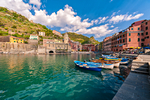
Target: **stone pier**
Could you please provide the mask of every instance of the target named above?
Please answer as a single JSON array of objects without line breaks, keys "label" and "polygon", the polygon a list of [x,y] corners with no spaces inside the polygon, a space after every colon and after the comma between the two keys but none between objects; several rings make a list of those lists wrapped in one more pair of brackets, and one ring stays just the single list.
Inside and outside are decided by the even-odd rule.
[{"label": "stone pier", "polygon": [[117,93],[114,97],[113,100],[150,100],[150,64],[149,66],[150,59],[150,55],[139,55],[138,58],[139,59],[133,60],[130,74],[128,76],[123,84],[120,88]]}]

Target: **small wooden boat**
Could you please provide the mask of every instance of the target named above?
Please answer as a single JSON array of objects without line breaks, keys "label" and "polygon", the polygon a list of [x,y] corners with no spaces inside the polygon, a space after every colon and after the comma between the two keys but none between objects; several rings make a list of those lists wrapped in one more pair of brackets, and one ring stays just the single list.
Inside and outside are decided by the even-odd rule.
[{"label": "small wooden boat", "polygon": [[97,71],[101,71],[102,67],[102,65],[98,64],[92,64],[84,62],[78,61],[74,61],[75,65],[81,68],[89,70]]},{"label": "small wooden boat", "polygon": [[120,64],[128,64],[129,63],[129,59],[127,58],[122,58],[122,61],[121,59]]},{"label": "small wooden boat", "polygon": [[[95,63],[102,63],[103,64],[104,63],[104,64],[113,64],[114,67],[119,67],[120,63],[119,61],[106,61],[102,59],[95,59],[95,60],[92,60],[92,62],[95,62]],[[107,66],[107,65],[106,66]],[[108,65],[109,66],[109,65]]]}]

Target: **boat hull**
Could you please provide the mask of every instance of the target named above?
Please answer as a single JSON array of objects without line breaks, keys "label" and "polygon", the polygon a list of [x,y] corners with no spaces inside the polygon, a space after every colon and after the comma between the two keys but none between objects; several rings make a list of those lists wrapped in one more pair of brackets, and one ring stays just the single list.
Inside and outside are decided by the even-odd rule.
[{"label": "boat hull", "polygon": [[130,62],[128,61],[121,61],[120,64],[128,64]]},{"label": "boat hull", "polygon": [[80,68],[88,70],[97,71],[101,71],[102,67],[101,69],[100,65],[96,65],[92,64],[91,65],[87,63],[76,61],[74,61],[75,65]]},{"label": "boat hull", "polygon": [[102,68],[107,69],[113,69],[114,68],[114,64],[104,64],[104,67]]},{"label": "boat hull", "polygon": [[114,63],[114,67],[119,67],[120,63],[121,62],[116,62],[118,63]]}]

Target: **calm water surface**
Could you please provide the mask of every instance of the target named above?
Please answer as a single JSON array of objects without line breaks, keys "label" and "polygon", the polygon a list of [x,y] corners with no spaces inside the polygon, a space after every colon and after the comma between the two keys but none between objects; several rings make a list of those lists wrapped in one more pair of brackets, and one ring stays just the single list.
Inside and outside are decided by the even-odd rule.
[{"label": "calm water surface", "polygon": [[71,54],[67,55],[14,55],[0,55],[0,99],[15,100],[21,99],[28,100],[111,100],[118,90],[122,84],[124,80],[124,76],[120,75],[120,70],[119,68],[115,68],[112,70],[103,70],[100,72],[90,71],[83,69],[78,68],[74,65],[73,61],[76,59],[77,60],[83,61],[85,59],[87,60],[91,58],[97,58],[100,56],[98,55],[86,55]]}]

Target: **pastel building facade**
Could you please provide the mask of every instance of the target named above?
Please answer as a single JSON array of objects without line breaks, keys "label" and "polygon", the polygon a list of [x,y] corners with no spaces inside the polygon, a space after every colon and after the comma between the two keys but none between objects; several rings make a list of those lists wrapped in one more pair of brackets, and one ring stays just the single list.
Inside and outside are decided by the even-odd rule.
[{"label": "pastel building facade", "polygon": [[[117,52],[122,51],[129,48],[136,48],[145,46],[149,46],[150,44],[150,20],[141,20],[136,22],[135,22],[131,24],[132,25],[127,28],[128,29],[123,30],[120,32],[114,34],[111,39],[111,51]],[[105,38],[103,42],[104,43],[103,49],[106,50],[105,48],[107,48],[107,45],[104,45],[106,44],[105,42]]]},{"label": "pastel building facade", "polygon": [[51,31],[56,35],[57,35],[61,37],[62,37],[62,34],[59,32],[55,30]]},{"label": "pastel building facade", "polygon": [[112,36],[108,36],[110,37],[106,37],[103,41],[103,51],[111,51],[111,40]]},{"label": "pastel building facade", "polygon": [[75,42],[69,39],[69,44],[71,47],[72,51],[81,51],[82,50],[82,46],[80,42]]},{"label": "pastel building facade", "polygon": [[39,36],[45,36],[45,32],[39,32]]},{"label": "pastel building facade", "polygon": [[15,43],[24,43],[24,39],[22,38],[11,36],[0,36],[0,42],[4,42]]},{"label": "pastel building facade", "polygon": [[46,53],[60,53],[63,52],[61,53],[66,52],[71,52],[71,46],[70,46],[68,41],[69,39],[68,35],[67,34],[66,32],[64,36],[64,41],[55,39],[43,39],[43,46],[46,47],[47,50]]},{"label": "pastel building facade", "polygon": [[82,46],[82,50],[87,51],[95,51],[95,45],[93,44],[83,44]]}]

